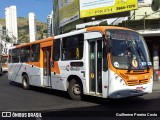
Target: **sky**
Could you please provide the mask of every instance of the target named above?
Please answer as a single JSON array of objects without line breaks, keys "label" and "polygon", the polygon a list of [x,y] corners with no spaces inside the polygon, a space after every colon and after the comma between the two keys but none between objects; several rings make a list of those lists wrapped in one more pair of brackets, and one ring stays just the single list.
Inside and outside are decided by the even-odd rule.
[{"label": "sky", "polygon": [[5,18],[5,8],[11,6],[11,5],[15,5],[17,9],[17,17],[23,17],[28,18],[28,13],[33,12],[35,13],[36,19],[41,21],[43,22],[47,22],[47,16],[52,13],[51,12],[53,9],[53,0],[0,0],[0,18]]}]

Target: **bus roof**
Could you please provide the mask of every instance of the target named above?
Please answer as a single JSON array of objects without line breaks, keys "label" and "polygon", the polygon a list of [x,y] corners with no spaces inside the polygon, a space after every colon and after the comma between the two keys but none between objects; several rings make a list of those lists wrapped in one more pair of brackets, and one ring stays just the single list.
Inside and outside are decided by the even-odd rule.
[{"label": "bus roof", "polygon": [[100,31],[104,34],[106,33],[103,33],[107,30],[112,29],[127,30],[134,31],[134,30],[122,27],[112,26],[97,26],[95,27],[90,27],[86,28],[86,30],[87,32],[92,31]]},{"label": "bus roof", "polygon": [[51,41],[55,38],[51,37],[49,37],[44,39],[33,41],[35,42],[31,42],[19,45],[11,47],[10,49],[18,48],[21,47],[28,46],[34,44],[36,44],[48,41]]},{"label": "bus roof", "polygon": [[99,31],[103,33],[104,34],[106,33],[104,32],[108,29],[112,29],[127,30],[134,31],[134,30],[122,27],[112,26],[92,26],[94,27],[90,27],[78,30],[73,31],[59,35],[51,37],[45,38],[46,39],[36,40],[36,41],[23,44],[11,47],[9,48],[12,49],[21,47],[28,46],[34,44],[40,43],[48,41],[52,41],[52,40],[61,38],[69,36],[83,33],[88,32],[95,31]]},{"label": "bus roof", "polygon": [[92,26],[94,27],[90,27],[78,30],[73,31],[66,33],[60,35],[54,36],[54,39],[57,39],[69,36],[78,34],[92,31],[99,31],[103,33],[104,34],[106,33],[104,32],[108,29],[112,29],[127,30],[134,31],[134,30],[122,27],[112,26]]}]

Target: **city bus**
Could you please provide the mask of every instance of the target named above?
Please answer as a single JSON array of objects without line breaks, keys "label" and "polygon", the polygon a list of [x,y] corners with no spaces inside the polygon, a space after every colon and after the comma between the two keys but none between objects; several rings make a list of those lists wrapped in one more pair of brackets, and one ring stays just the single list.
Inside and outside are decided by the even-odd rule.
[{"label": "city bus", "polygon": [[2,55],[1,56],[0,64],[1,68],[0,73],[7,72],[8,70],[8,62],[7,58],[8,60],[8,55],[6,54]]},{"label": "city bus", "polygon": [[148,49],[144,39],[140,34],[133,30],[121,27],[109,26],[94,26],[92,27],[85,28],[78,30],[72,31],[67,33],[55,36],[29,43],[13,47],[9,51],[8,76],[9,80],[21,83],[24,89],[28,89],[32,86],[36,86],[64,91],[67,91],[71,99],[78,100],[82,100],[84,95],[95,96],[103,98],[113,98],[111,99],[124,98],[134,96],[140,96],[145,94],[152,93],[153,79],[153,69]]}]

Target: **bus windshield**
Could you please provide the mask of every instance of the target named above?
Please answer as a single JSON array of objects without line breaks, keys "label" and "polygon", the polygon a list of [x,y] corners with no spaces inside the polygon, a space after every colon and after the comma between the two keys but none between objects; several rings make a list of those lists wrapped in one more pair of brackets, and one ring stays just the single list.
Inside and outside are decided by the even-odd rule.
[{"label": "bus windshield", "polygon": [[125,30],[108,30],[107,33],[107,37],[109,38],[110,42],[111,50],[110,48],[111,54],[111,58],[113,66],[118,69],[128,69],[129,71],[133,69],[148,69],[151,67],[151,63],[149,55],[149,52],[146,44],[142,36],[138,33],[133,31]]}]

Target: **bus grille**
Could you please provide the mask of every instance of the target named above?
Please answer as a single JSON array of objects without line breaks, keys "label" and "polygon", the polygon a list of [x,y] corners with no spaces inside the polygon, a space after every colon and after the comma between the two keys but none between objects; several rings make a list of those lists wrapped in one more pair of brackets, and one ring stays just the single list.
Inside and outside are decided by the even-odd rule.
[{"label": "bus grille", "polygon": [[127,85],[130,86],[139,85],[148,83],[148,79],[143,79],[141,80],[127,80]]}]

